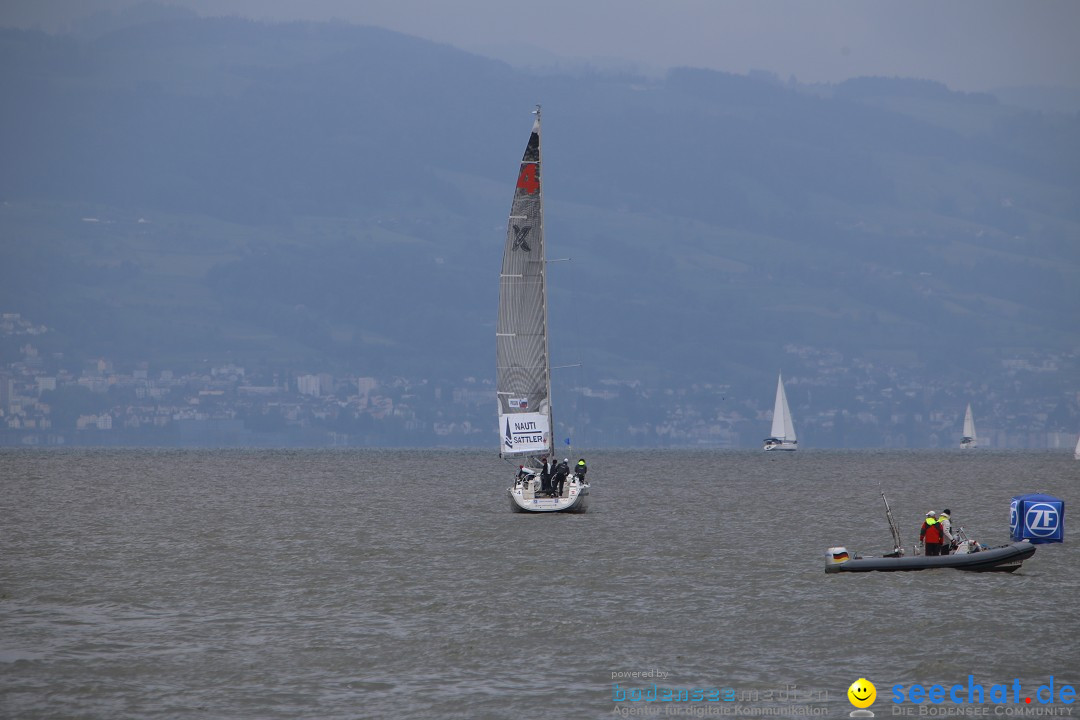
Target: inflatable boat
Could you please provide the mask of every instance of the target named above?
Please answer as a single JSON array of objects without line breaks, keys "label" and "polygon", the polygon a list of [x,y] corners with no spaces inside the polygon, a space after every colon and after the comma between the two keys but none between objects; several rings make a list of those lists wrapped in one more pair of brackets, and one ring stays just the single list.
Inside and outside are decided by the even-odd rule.
[{"label": "inflatable boat", "polygon": [[842,546],[827,550],[826,573],[885,571],[910,571],[945,568],[982,572],[989,571],[1012,572],[1020,567],[1023,561],[1035,554],[1036,546],[1025,540],[994,548],[984,548],[942,556],[900,556],[896,554],[876,557],[851,554]]}]

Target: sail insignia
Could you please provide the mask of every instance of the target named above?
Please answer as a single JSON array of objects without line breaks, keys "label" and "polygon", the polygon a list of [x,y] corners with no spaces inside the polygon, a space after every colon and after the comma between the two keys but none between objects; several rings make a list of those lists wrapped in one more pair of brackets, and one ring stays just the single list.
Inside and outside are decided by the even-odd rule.
[{"label": "sail insignia", "polygon": [[531,248],[527,241],[528,234],[531,229],[531,226],[524,226],[512,225],[515,234],[515,238],[512,250],[515,251],[522,248],[525,252],[531,252]]},{"label": "sail insignia", "polygon": [[516,188],[520,191],[526,194],[534,194],[539,192],[540,184],[538,174],[538,164],[523,164],[521,168]]}]

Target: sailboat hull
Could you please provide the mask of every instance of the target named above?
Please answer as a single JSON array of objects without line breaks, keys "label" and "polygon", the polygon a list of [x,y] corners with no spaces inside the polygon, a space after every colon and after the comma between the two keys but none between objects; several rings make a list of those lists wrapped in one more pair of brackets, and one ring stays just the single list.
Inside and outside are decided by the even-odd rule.
[{"label": "sailboat hull", "polygon": [[508,489],[511,509],[516,512],[545,513],[561,512],[576,513],[586,512],[588,505],[589,485],[580,483],[572,480],[566,484],[565,497],[545,497],[537,494],[535,488],[536,483],[516,483]]},{"label": "sailboat hull", "polygon": [[798,449],[797,442],[793,442],[775,439],[769,439],[765,441],[764,450],[767,451],[794,451]]}]

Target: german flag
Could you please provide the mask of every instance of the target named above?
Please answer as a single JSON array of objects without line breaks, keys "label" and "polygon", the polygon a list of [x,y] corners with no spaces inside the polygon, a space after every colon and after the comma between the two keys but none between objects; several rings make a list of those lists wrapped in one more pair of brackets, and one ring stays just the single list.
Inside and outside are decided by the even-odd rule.
[{"label": "german flag", "polygon": [[845,561],[849,559],[849,554],[845,550],[844,552],[834,553],[832,556],[834,562],[840,562]]}]

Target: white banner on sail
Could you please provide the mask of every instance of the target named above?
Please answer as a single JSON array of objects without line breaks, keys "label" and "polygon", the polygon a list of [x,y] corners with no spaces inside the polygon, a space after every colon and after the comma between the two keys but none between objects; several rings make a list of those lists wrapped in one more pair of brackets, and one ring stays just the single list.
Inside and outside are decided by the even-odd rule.
[{"label": "white banner on sail", "polygon": [[502,454],[531,453],[542,452],[548,450],[548,441],[550,437],[550,419],[548,415],[541,413],[517,413],[513,414],[500,414],[500,425],[503,434],[502,447]]}]

